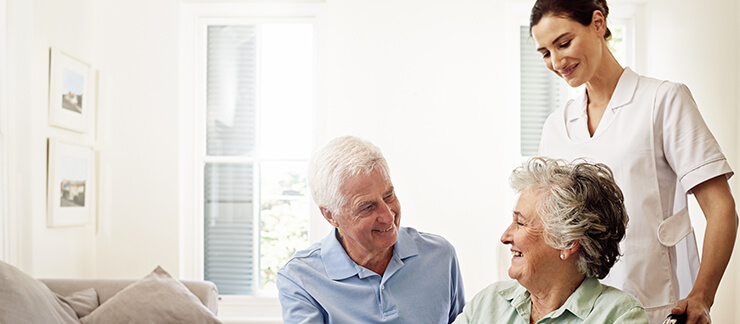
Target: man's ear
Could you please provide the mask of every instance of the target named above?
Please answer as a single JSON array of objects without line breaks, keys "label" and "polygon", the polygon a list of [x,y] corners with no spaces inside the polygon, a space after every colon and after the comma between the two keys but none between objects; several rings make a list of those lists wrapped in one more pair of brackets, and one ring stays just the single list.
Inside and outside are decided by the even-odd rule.
[{"label": "man's ear", "polygon": [[338,223],[335,217],[335,214],[333,213],[328,209],[326,207],[320,206],[319,208],[323,216],[332,226],[337,227],[338,227]]},{"label": "man's ear", "polygon": [[591,24],[595,29],[598,35],[602,38],[603,38],[606,33],[606,20],[603,14],[600,10],[594,10],[593,14],[592,15],[592,20]]}]

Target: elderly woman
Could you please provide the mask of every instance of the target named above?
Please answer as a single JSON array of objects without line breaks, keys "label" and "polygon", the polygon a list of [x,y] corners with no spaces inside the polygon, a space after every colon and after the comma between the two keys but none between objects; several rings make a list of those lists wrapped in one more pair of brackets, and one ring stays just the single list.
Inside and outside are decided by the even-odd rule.
[{"label": "elderly woman", "polygon": [[519,194],[511,225],[506,229],[501,238],[502,243],[511,246],[512,259],[508,274],[514,280],[494,283],[476,295],[453,323],[648,323],[647,315],[641,303],[631,295],[615,288],[601,284],[597,279],[603,279],[620,256],[619,243],[623,238],[628,220],[624,207],[622,192],[615,183],[611,170],[603,164],[578,163],[572,164],[545,158],[533,158],[514,171],[510,179],[511,185]]}]

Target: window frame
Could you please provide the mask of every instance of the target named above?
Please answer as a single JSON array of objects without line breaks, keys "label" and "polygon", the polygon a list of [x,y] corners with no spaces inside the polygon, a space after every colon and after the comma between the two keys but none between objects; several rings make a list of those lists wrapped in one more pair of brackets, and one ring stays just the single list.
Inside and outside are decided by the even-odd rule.
[{"label": "window frame", "polygon": [[[6,139],[8,131],[8,119],[9,115],[8,110],[7,90],[8,85],[7,81],[8,75],[7,52],[8,54],[7,27],[5,23],[0,26],[0,235],[3,237],[0,240],[0,260],[7,260],[12,262],[11,258],[12,256],[11,249],[15,247],[11,239],[11,222],[8,211],[9,194],[8,187],[8,172],[9,164],[7,159],[8,155],[8,144]],[[7,21],[6,0],[0,0],[0,17]]]},{"label": "window frame", "polygon": [[[323,103],[321,80],[319,73],[321,46],[323,39],[325,4],[316,2],[306,1],[295,3],[272,2],[258,3],[187,3],[182,6],[181,23],[180,89],[179,146],[181,167],[179,173],[181,183],[179,195],[180,253],[180,279],[202,280],[204,276],[204,221],[203,217],[204,203],[204,164],[211,161],[225,162],[252,163],[256,161],[255,157],[206,158],[205,139],[206,126],[204,122],[206,105],[206,80],[207,26],[230,24],[255,24],[281,22],[290,23],[312,23],[314,31],[314,96],[312,117]],[[281,323],[281,308],[276,294],[255,290],[255,295],[219,295],[219,318],[225,322],[254,323]],[[310,202],[309,227],[309,242],[316,242],[318,235],[325,235],[324,227],[317,224],[325,222],[317,212],[314,204]],[[315,122],[311,142],[315,147],[317,140]],[[255,264],[255,274],[259,274],[259,265]],[[254,237],[258,244],[260,237]],[[258,277],[254,281],[259,286]]]}]

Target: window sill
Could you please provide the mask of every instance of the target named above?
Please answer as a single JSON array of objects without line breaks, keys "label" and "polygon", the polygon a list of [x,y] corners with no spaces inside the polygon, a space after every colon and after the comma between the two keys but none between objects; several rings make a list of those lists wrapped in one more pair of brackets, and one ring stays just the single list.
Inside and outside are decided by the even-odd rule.
[{"label": "window sill", "polygon": [[282,324],[283,322],[281,318],[262,318],[252,317],[248,318],[234,317],[227,317],[217,316],[225,324]]},{"label": "window sill", "polygon": [[226,324],[278,324],[282,323],[282,314],[279,300],[275,297],[234,296],[220,296],[218,312],[218,318]]}]

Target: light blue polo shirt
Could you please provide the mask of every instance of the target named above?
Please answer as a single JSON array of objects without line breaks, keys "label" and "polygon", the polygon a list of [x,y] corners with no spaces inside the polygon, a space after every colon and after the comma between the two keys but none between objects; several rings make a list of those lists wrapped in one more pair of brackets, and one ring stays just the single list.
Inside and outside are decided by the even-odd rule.
[{"label": "light blue polo shirt", "polygon": [[452,245],[439,235],[420,233],[412,228],[400,227],[392,256],[383,277],[355,263],[347,254],[336,238],[336,229],[332,230],[322,241],[314,244],[307,249],[297,252],[278,272],[277,284],[285,324],[300,323],[397,323],[401,324],[420,323],[426,324],[441,323],[451,323],[462,310],[465,302],[462,282],[456,253]]}]

